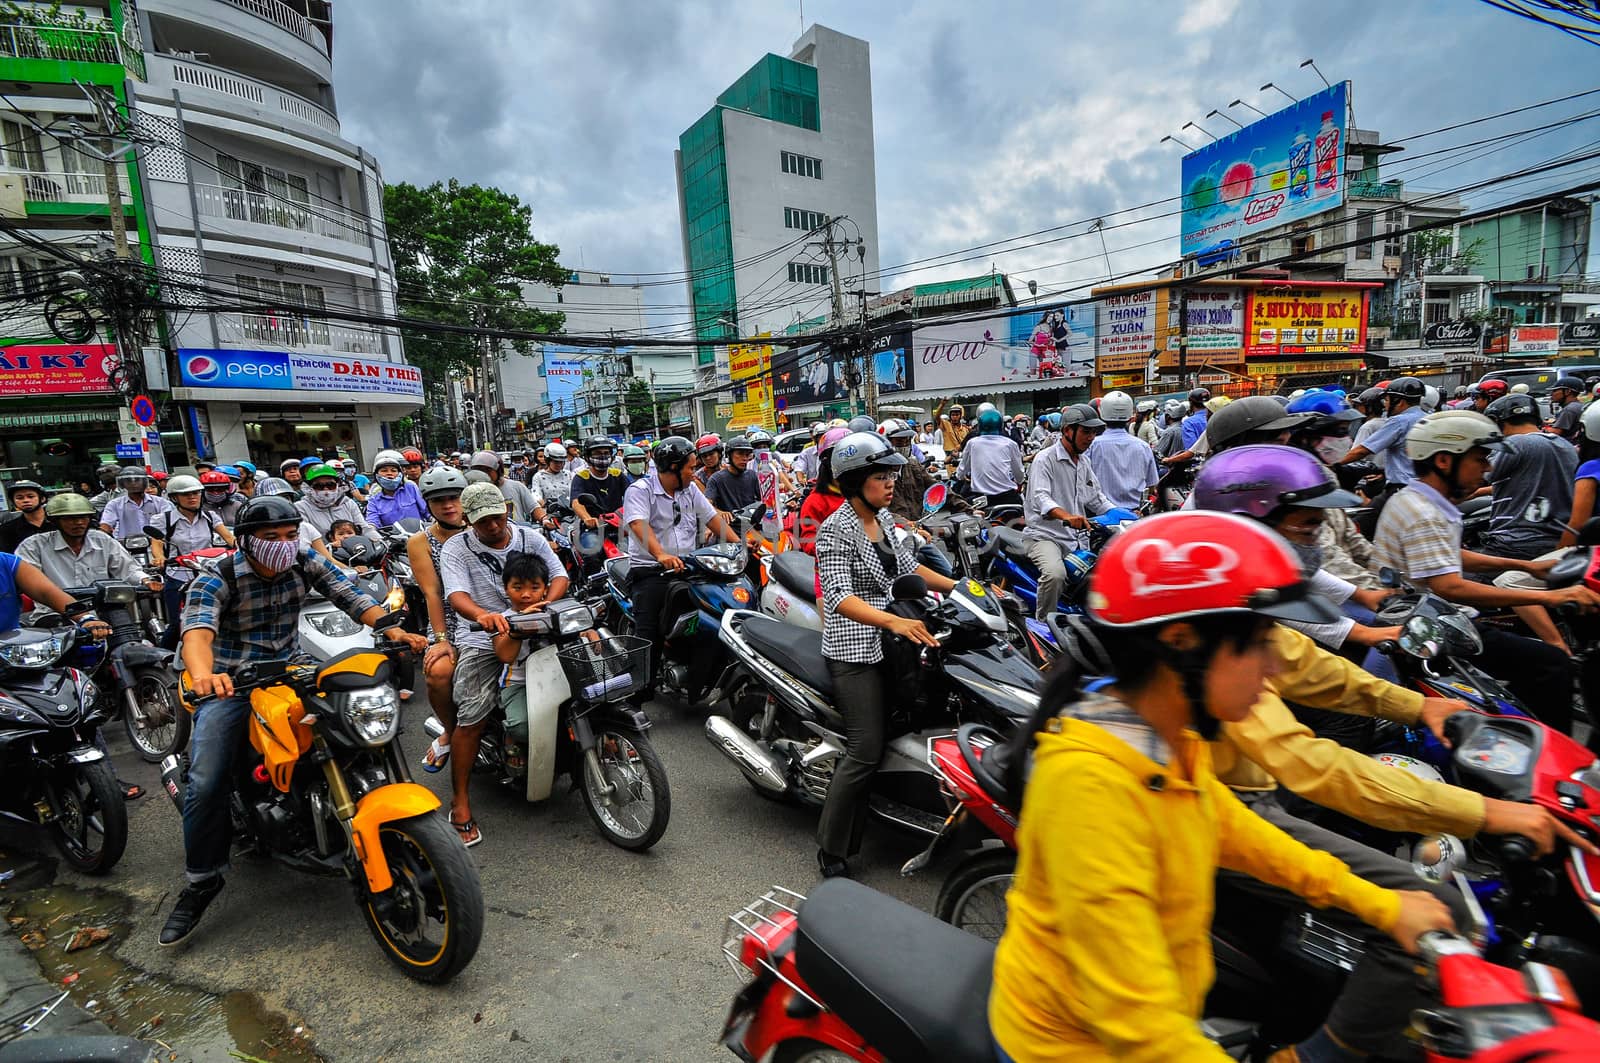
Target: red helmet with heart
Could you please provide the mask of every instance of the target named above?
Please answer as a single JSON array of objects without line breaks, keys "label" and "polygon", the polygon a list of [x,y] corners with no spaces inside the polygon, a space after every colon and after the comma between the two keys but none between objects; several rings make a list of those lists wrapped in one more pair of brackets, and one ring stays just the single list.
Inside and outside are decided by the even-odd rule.
[{"label": "red helmet with heart", "polygon": [[1283,538],[1261,524],[1232,514],[1209,512],[1178,512],[1147,517],[1113,537],[1096,561],[1087,598],[1088,611],[1097,622],[1116,627],[1135,627],[1219,613],[1248,612],[1277,619],[1330,623],[1339,614],[1321,598],[1311,596],[1299,561]]},{"label": "red helmet with heart", "polygon": [[200,473],[199,478],[202,485],[208,487],[225,487],[230,486],[231,480],[225,473],[212,469]]}]

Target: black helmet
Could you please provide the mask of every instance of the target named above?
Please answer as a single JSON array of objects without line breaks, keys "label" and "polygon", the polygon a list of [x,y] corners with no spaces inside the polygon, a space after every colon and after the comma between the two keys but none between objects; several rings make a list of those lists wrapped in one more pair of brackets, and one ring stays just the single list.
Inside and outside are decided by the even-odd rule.
[{"label": "black helmet", "polygon": [[1271,433],[1294,429],[1316,417],[1314,413],[1290,413],[1272,397],[1259,395],[1240,398],[1223,407],[1209,417],[1205,431],[1205,437],[1211,452],[1215,453],[1227,447],[1262,440],[1253,440],[1249,437],[1257,432]]},{"label": "black helmet", "polygon": [[20,479],[10,483],[7,490],[8,496],[13,497],[18,490],[33,490],[43,499],[47,493],[45,489],[39,482],[29,479]]},{"label": "black helmet", "polygon": [[1087,403],[1080,403],[1064,407],[1060,414],[1060,427],[1064,429],[1074,426],[1079,426],[1087,428],[1102,428],[1106,425],[1093,406]]},{"label": "black helmet", "polygon": [[735,435],[726,441],[724,448],[725,452],[730,454],[734,451],[739,450],[751,452],[755,449],[750,439],[744,435]]},{"label": "black helmet", "polygon": [[609,450],[614,454],[616,449],[616,442],[609,437],[602,435],[590,436],[584,443],[582,452],[586,455],[596,450],[602,449]]},{"label": "black helmet", "polygon": [[1395,379],[1385,391],[1385,398],[1398,396],[1406,399],[1413,404],[1420,403],[1425,395],[1426,385],[1417,377],[1406,376]]},{"label": "black helmet", "polygon": [[681,470],[695,453],[694,445],[685,437],[674,435],[663,439],[653,448],[652,453],[658,471],[675,472]]},{"label": "black helmet", "polygon": [[1189,392],[1187,398],[1190,403],[1203,403],[1211,398],[1211,394],[1208,389],[1201,387],[1196,387]]},{"label": "black helmet", "polygon": [[1551,390],[1566,389],[1576,394],[1582,394],[1586,389],[1583,381],[1575,376],[1563,374],[1552,385]]},{"label": "black helmet", "polygon": [[1365,407],[1382,402],[1385,393],[1385,389],[1374,386],[1366,389],[1357,396],[1356,404]]},{"label": "black helmet", "polygon": [[288,524],[299,525],[302,519],[301,513],[286,495],[259,495],[252,498],[241,508],[233,527],[234,534],[240,538],[262,528]]},{"label": "black helmet", "polygon": [[859,432],[877,432],[877,424],[871,417],[864,415],[857,415],[849,420],[847,426],[852,433]]},{"label": "black helmet", "polygon": [[1536,424],[1540,416],[1538,406],[1529,394],[1514,393],[1505,395],[1489,404],[1485,412],[1490,419],[1499,424],[1518,419],[1526,419]]}]

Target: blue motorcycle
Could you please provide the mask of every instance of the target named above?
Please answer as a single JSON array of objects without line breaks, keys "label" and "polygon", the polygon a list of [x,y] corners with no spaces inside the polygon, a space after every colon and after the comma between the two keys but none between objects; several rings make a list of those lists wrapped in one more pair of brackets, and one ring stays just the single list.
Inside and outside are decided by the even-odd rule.
[{"label": "blue motorcycle", "polygon": [[[727,690],[724,680],[733,660],[719,637],[723,614],[730,610],[752,608],[758,593],[746,573],[747,551],[738,543],[722,543],[703,547],[684,557],[685,567],[674,579],[662,607],[662,644],[656,688],[689,704],[711,707],[724,698]],[[608,612],[609,626],[619,634],[633,634],[637,625],[631,590],[631,560],[625,557],[608,560],[605,565],[606,586],[613,606]]]},{"label": "blue motorcycle", "polygon": [[[1038,591],[1038,572],[1028,554],[1027,543],[1021,531],[1003,526],[996,526],[989,529],[978,555],[981,562],[987,566],[987,577],[989,581],[1020,600],[1028,615],[1034,613]],[[1098,554],[1112,535],[1138,520],[1138,514],[1126,509],[1115,508],[1102,515],[1089,518],[1090,547],[1063,555],[1069,581],[1061,594],[1058,610],[1065,613],[1081,613],[1089,575]]]}]

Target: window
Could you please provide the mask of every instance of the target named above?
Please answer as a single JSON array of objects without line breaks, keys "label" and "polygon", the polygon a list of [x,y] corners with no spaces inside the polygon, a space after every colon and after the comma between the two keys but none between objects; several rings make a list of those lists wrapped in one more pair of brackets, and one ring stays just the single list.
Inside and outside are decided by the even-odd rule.
[{"label": "window", "polygon": [[1385,213],[1384,226],[1385,238],[1383,246],[1383,256],[1387,258],[1392,257],[1397,258],[1401,256],[1402,250],[1401,238],[1395,234],[1403,227],[1400,210],[1390,210]]},{"label": "window", "polygon": [[287,309],[280,312],[241,315],[243,336],[246,340],[298,347],[314,344],[330,345],[330,335],[327,320],[293,314],[286,308],[301,307],[320,310],[325,307],[325,290],[317,285],[239,274],[234,278],[242,299],[276,304]]},{"label": "window", "polygon": [[1374,237],[1375,221],[1373,213],[1369,211],[1364,211],[1357,214],[1355,222],[1355,239],[1365,241],[1355,246],[1355,259],[1370,261],[1374,256],[1374,245],[1371,241]]},{"label": "window", "polygon": [[812,157],[786,151],[780,151],[780,163],[783,172],[820,180],[823,176],[823,165],[822,160]]},{"label": "window", "polygon": [[1290,236],[1290,254],[1310,254],[1315,249],[1316,243],[1314,234],[1307,232],[1292,232]]},{"label": "window", "polygon": [[791,283],[798,283],[820,285],[828,283],[828,268],[818,264],[790,262],[788,266],[788,278]]},{"label": "window", "polygon": [[810,231],[820,228],[828,222],[828,216],[820,212],[796,208],[784,207],[784,224],[786,228]]},{"label": "window", "polygon": [[225,208],[229,218],[311,231],[311,217],[308,209],[310,204],[309,183],[304,175],[239,159],[220,152],[216,155],[219,178],[224,188]]},{"label": "window", "polygon": [[0,293],[13,296],[37,297],[59,271],[60,266],[54,266],[35,256],[21,255],[0,258]]}]

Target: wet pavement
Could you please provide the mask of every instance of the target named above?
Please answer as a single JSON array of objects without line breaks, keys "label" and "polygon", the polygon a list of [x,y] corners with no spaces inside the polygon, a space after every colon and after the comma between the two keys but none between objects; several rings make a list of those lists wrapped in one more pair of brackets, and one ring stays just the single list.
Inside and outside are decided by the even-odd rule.
[{"label": "wet pavement", "polygon": [[[79,971],[73,995],[124,1031],[163,1041],[173,1060],[589,1060],[714,1061],[734,1058],[715,1042],[737,983],[720,951],[726,916],[775,883],[803,891],[815,882],[815,812],[762,800],[703,736],[703,716],[652,704],[653,737],[671,780],[673,810],[667,834],[649,854],[630,854],[605,843],[595,831],[578,795],[562,789],[550,801],[531,806],[479,775],[474,782],[474,811],[486,840],[470,851],[478,865],[488,910],[482,945],[474,962],[449,986],[423,986],[406,979],[380,953],[342,880],[306,876],[259,857],[237,856],[226,887],[189,943],[169,951],[155,937],[181,884],[182,846],[177,813],[158,788],[158,773],[110,735],[120,775],[149,791],[131,806],[128,853],[110,875],[96,880],[53,865],[47,844],[0,826],[0,869],[23,869],[0,892],[11,913],[50,939],[36,956],[53,981]],[[866,883],[929,910],[945,869],[937,866],[908,881],[896,874],[901,863],[920,848],[918,841],[874,822],[857,872]],[[69,954],[63,950],[76,930],[94,925],[112,930],[110,939]],[[403,740],[414,761],[424,746],[418,719]],[[447,797],[448,780],[418,772],[418,781]]]}]

